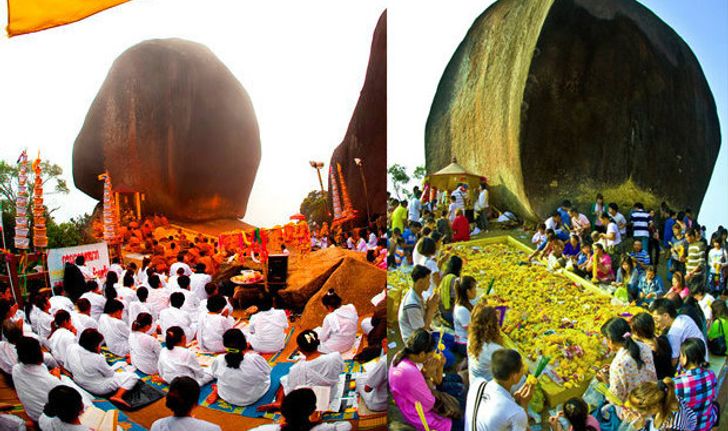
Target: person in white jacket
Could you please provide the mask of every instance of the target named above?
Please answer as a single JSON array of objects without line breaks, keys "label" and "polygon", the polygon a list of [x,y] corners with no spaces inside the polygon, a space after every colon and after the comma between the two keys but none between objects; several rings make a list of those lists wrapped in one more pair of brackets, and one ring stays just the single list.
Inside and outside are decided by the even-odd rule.
[{"label": "person in white jacket", "polygon": [[66,356],[66,368],[72,373],[74,381],[84,389],[97,396],[101,396],[114,392],[108,400],[129,407],[128,403],[123,400],[123,395],[134,387],[140,378],[135,373],[126,371],[116,372],[106,361],[101,351],[101,345],[104,340],[103,335],[97,330],[89,328],[82,333],[78,343],[69,346]]},{"label": "person in white jacket", "polygon": [[281,383],[285,394],[291,393],[291,391],[300,387],[321,386],[328,386],[333,388],[339,381],[339,375],[343,372],[344,366],[344,360],[339,352],[334,352],[326,354],[322,354],[319,349],[320,343],[317,333],[311,330],[306,330],[298,335],[297,342],[299,350],[305,357],[291,367],[289,374],[281,379]]},{"label": "person in white jacket", "polygon": [[310,420],[316,410],[316,394],[309,388],[302,388],[291,391],[284,399],[281,408],[281,413],[285,420],[285,425],[275,424],[270,424],[259,426],[250,431],[279,431],[296,430],[325,431],[350,431],[352,427],[351,423],[343,421],[337,422],[314,423]]},{"label": "person in white jacket", "polygon": [[38,423],[41,430],[46,431],[88,431],[91,429],[80,424],[80,418],[85,408],[83,399],[80,393],[72,387],[65,385],[59,385],[48,391],[48,401],[44,407],[43,413],[39,418]]},{"label": "person in white jacket", "polygon": [[98,331],[103,335],[107,346],[110,352],[117,356],[123,357],[129,354],[129,344],[128,340],[130,332],[130,328],[122,319],[123,312],[124,308],[123,303],[115,299],[109,299],[105,305],[104,312],[99,319]]},{"label": "person in white jacket", "polygon": [[264,358],[257,353],[249,351],[247,341],[242,331],[234,327],[223,334],[223,343],[227,353],[216,358],[211,367],[212,374],[217,380],[217,385],[213,387],[213,393],[208,397],[208,401],[213,402],[218,396],[231,405],[245,406],[252,405],[267,393],[271,384],[271,367]]},{"label": "person in white jacket", "polygon": [[[18,363],[18,356],[16,346],[17,342],[24,336],[22,326],[10,320],[7,320],[3,322],[2,331],[4,340],[0,342],[0,369],[9,376],[11,376],[13,367]],[[58,367],[58,363],[49,352],[43,352],[43,362],[49,370]]]},{"label": "person in white jacket", "polygon": [[205,273],[206,269],[205,265],[201,263],[198,263],[195,268],[195,273],[189,276],[190,280],[190,290],[193,294],[197,296],[200,301],[208,299],[208,295],[205,288],[207,284],[212,282],[212,278],[210,274]]},{"label": "person in white jacket", "polygon": [[179,291],[173,293],[170,297],[170,307],[161,311],[159,317],[158,324],[164,334],[170,326],[179,326],[184,330],[185,336],[189,339],[193,339],[196,333],[196,329],[192,322],[191,316],[185,311],[182,308],[185,302],[185,296]]},{"label": "person in white jacket", "polygon": [[342,353],[346,352],[352,348],[355,342],[358,328],[358,314],[353,304],[341,305],[342,300],[332,288],[322,297],[322,301],[328,313],[324,320],[321,329],[317,330],[321,342],[320,351],[324,353],[337,352]]},{"label": "person in white jacket", "polygon": [[[136,294],[138,300],[132,302],[129,306],[129,310],[128,315],[130,322],[130,327],[136,319],[138,315],[143,312],[150,314],[156,322],[158,317],[159,316],[155,315],[152,309],[147,303],[149,291],[147,288],[142,286],[137,289]],[[153,327],[152,330],[156,330],[156,327]]]},{"label": "person in white jacket", "polygon": [[76,329],[77,334],[77,340],[83,331],[88,328],[98,329],[98,321],[91,317],[91,302],[86,298],[79,298],[76,303],[77,311],[72,311],[71,316],[73,325]]},{"label": "person in white jacket", "polygon": [[94,280],[90,280],[86,283],[87,291],[80,297],[86,299],[90,302],[91,306],[91,310],[90,315],[94,320],[98,321],[100,316],[103,312],[104,307],[106,302],[106,298],[102,295],[99,284]]},{"label": "person in white jacket", "polygon": [[222,335],[226,331],[234,326],[235,320],[224,312],[226,301],[222,296],[218,295],[210,298],[207,303],[208,314],[201,315],[197,330],[197,339],[199,343],[199,347],[203,351],[218,353],[225,351],[222,341]]},{"label": "person in white jacket", "polygon": [[198,401],[200,393],[200,385],[192,378],[184,376],[175,378],[171,383],[165,402],[166,407],[172,411],[173,416],[162,418],[155,421],[151,427],[151,431],[220,431],[221,429],[218,425],[193,417],[192,412],[198,405]]},{"label": "person in white jacket", "polygon": [[129,338],[130,356],[131,364],[135,366],[138,370],[148,375],[157,374],[159,357],[161,350],[161,345],[155,336],[148,334],[153,325],[153,320],[151,314],[143,312],[138,314],[132,325],[132,330]]},{"label": "person in white jacket", "polygon": [[169,306],[169,300],[171,292],[161,286],[162,284],[158,274],[152,274],[148,279],[148,284],[150,288],[148,295],[148,304],[152,312],[152,316],[158,316],[161,311]]},{"label": "person in white jacket", "polygon": [[258,306],[258,312],[251,317],[248,324],[243,331],[253,350],[262,353],[271,353],[281,351],[285,346],[286,331],[289,326],[288,318],[284,310],[274,309],[272,299],[270,295],[264,294],[259,301]]},{"label": "person in white jacket", "polygon": [[52,290],[54,295],[49,298],[50,306],[50,314],[55,315],[56,311],[63,309],[69,312],[73,312],[74,308],[73,302],[67,297],[63,295],[63,288],[60,284],[59,286],[55,286]]},{"label": "person in white jacket", "polygon": [[32,330],[37,336],[43,347],[48,348],[48,338],[50,334],[53,317],[50,313],[50,303],[48,299],[45,295],[38,295],[35,299],[34,304],[29,314]]},{"label": "person in white jacket", "polygon": [[378,360],[374,368],[356,380],[357,387],[357,391],[369,410],[374,411],[386,411],[388,406],[387,369],[387,360],[386,351],[383,347],[383,354]]},{"label": "person in white jacket", "polygon": [[56,360],[61,366],[65,366],[65,359],[67,350],[69,346],[76,343],[77,339],[76,334],[76,330],[72,323],[71,314],[67,311],[62,309],[57,311],[52,322],[52,330],[49,341],[50,352]]},{"label": "person in white jacket", "polygon": [[187,340],[181,327],[174,326],[167,329],[165,336],[166,348],[162,349],[159,356],[158,367],[160,377],[166,382],[172,382],[175,378],[186,376],[195,379],[201,387],[213,380],[213,376],[207,371],[202,368],[195,355],[186,347]]}]

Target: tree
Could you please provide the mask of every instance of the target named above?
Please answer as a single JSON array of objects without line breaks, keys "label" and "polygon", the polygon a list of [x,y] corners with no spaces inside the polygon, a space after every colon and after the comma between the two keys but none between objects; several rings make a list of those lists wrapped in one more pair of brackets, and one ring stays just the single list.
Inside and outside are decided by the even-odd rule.
[{"label": "tree", "polygon": [[426,170],[425,166],[421,165],[415,168],[412,177],[417,180],[423,180],[426,175]]},{"label": "tree", "polygon": [[315,190],[310,192],[300,205],[300,212],[305,216],[309,223],[315,223],[320,226],[323,222],[331,223],[332,217],[329,211],[328,194],[326,191],[322,192],[319,190]]},{"label": "tree", "polygon": [[49,217],[46,224],[47,228],[48,242],[49,248],[57,248],[74,246],[98,242],[98,240],[94,238],[90,231],[91,216],[87,213],[77,218],[72,218],[68,221],[57,224],[53,218]]},{"label": "tree", "polygon": [[407,173],[405,167],[399,164],[394,164],[389,167],[388,172],[389,176],[394,188],[398,199],[402,199],[400,192],[404,193],[405,197],[409,198],[409,191],[405,189],[410,180],[410,176]]},{"label": "tree", "polygon": [[[19,170],[18,165],[0,161],[0,198],[4,199],[6,205],[13,214],[15,209],[17,194]],[[58,164],[53,164],[44,159],[41,163],[41,168],[44,192],[44,195],[63,194],[69,194],[69,189],[67,183],[62,177],[63,170]],[[28,172],[28,187],[29,201],[32,202],[33,192],[34,176],[34,172]],[[48,211],[50,215],[59,208],[54,208]],[[30,162],[28,168],[30,171]]]}]

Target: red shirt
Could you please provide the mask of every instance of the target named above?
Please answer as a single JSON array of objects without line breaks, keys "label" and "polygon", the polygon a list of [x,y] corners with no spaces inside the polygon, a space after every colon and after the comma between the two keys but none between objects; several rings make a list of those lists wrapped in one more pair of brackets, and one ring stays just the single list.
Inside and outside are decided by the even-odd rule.
[{"label": "red shirt", "polygon": [[456,217],[452,223],[453,237],[453,241],[468,241],[470,238],[470,228],[468,219],[463,215]]}]

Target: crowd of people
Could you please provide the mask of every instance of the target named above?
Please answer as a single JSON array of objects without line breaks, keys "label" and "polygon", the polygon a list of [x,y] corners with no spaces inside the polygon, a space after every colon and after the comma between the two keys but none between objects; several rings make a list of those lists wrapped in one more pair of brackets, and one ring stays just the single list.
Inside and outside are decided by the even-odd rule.
[{"label": "crowd of people", "polygon": [[[46,430],[69,429],[78,422],[78,398],[87,404],[95,398],[106,397],[119,407],[128,408],[131,395],[142,383],[137,372],[156,376],[171,387],[166,403],[175,416],[154,422],[153,430],[216,429],[220,427],[190,417],[201,387],[213,383],[210,402],[220,399],[232,405],[247,406],[257,403],[271,386],[271,366],[262,355],[278,353],[285,348],[290,324],[287,310],[274,308],[274,297],[268,292],[261,293],[252,308],[235,312],[229,297],[222,294],[204,261],[187,259],[191,249],[198,248],[204,258],[206,241],[192,241],[187,245],[175,237],[168,245],[183,250],[172,260],[164,257],[161,248],[139,266],[114,258],[107,274],[96,274],[88,268],[82,255],[64,268],[64,283],[49,289],[32,290],[22,310],[18,308],[8,287],[1,285],[0,314],[2,321],[2,340],[0,344],[0,369],[15,389],[28,417]],[[320,423],[310,421],[310,392],[298,388],[314,386],[335,387],[344,368],[342,354],[351,350],[360,329],[359,316],[354,305],[345,303],[333,288],[321,300],[327,312],[319,328],[302,328],[295,340],[301,357],[284,377],[274,400],[260,409],[282,411],[287,422],[280,429],[348,430],[351,423]],[[360,394],[372,412],[386,409],[386,360],[379,363],[361,382]],[[361,331],[368,336],[367,360],[381,355],[386,323],[384,313],[362,320]],[[126,360],[123,369],[108,364],[104,351]],[[215,356],[210,365],[199,360],[197,352]],[[260,430],[278,429],[278,424]],[[307,425],[303,428],[292,427],[298,423]]]},{"label": "crowd of people", "polygon": [[[524,263],[544,265],[551,271],[573,271],[598,284],[619,303],[643,306],[643,311],[628,319],[618,315],[605,323],[600,332],[609,350],[609,363],[594,376],[606,385],[611,395],[600,405],[590,405],[578,397],[567,400],[550,419],[550,428],[596,431],[606,429],[697,431],[717,430],[719,414],[717,377],[708,362],[710,355],[726,355],[728,309],[726,305],[727,231],[722,226],[708,238],[689,210],[676,212],[663,204],[656,212],[636,202],[626,217],[615,203],[606,204],[600,194],[589,211],[583,213],[566,200],[537,228],[532,239],[535,250]],[[394,402],[406,422],[417,429],[460,430],[527,430],[529,406],[535,383],[525,377],[524,360],[519,352],[505,347],[500,311],[477,297],[478,279],[461,275],[467,263],[459,256],[441,251],[444,243],[470,238],[453,234],[453,228],[462,208],[442,213],[440,220],[423,204],[417,188],[411,200],[398,202],[390,210],[390,265],[408,273],[412,283],[402,296],[396,319],[404,347],[396,353],[389,371],[389,385]],[[488,227],[477,212],[463,222],[463,232]],[[449,198],[456,204],[464,188],[459,187]],[[663,284],[660,273],[668,274],[671,283]],[[483,185],[484,197],[487,203],[487,186]]]}]

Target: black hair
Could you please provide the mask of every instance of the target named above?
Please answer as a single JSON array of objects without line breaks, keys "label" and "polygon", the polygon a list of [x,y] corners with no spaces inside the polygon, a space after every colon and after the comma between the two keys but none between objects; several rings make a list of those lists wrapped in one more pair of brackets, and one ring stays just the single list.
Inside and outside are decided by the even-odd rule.
[{"label": "black hair", "polygon": [[12,316],[8,316],[13,304],[12,302],[5,299],[0,299],[0,320],[4,320]]},{"label": "black hair", "polygon": [[76,301],[76,305],[79,311],[84,313],[90,311],[91,307],[90,301],[86,298],[80,298]]},{"label": "black hair", "polygon": [[320,345],[320,341],[318,335],[315,331],[311,330],[304,330],[298,335],[296,340],[298,347],[301,352],[308,353],[312,353],[316,351]]},{"label": "black hair", "polygon": [[43,363],[43,353],[39,341],[34,338],[22,336],[18,340],[16,344],[16,349],[18,356],[18,361],[23,364],[28,365],[38,365]]},{"label": "black hair", "polygon": [[677,315],[677,310],[674,303],[670,300],[666,298],[658,298],[651,303],[649,308],[650,312],[654,313],[663,314],[667,313],[670,317],[674,319]]},{"label": "black hair", "polygon": [[218,286],[217,284],[213,282],[210,282],[205,285],[205,291],[208,296],[212,296],[218,288]]},{"label": "black hair", "polygon": [[2,325],[2,333],[9,344],[15,345],[19,339],[23,336],[23,331],[16,323],[9,320],[5,320]]},{"label": "black hair", "polygon": [[165,342],[167,349],[172,350],[176,346],[181,343],[182,339],[185,335],[185,334],[182,328],[178,326],[171,326],[166,331],[165,338]]},{"label": "black hair", "polygon": [[681,344],[680,352],[686,359],[686,367],[693,365],[703,368],[708,368],[709,366],[705,359],[706,353],[706,347],[704,341],[698,338],[688,338]]},{"label": "black hair", "polygon": [[281,407],[281,413],[285,420],[285,424],[280,426],[281,431],[310,431],[315,425],[310,421],[310,417],[314,412],[316,408],[316,396],[312,389],[308,388],[301,388],[292,391],[284,397]]},{"label": "black hair", "polygon": [[654,320],[651,314],[645,312],[641,312],[634,316],[631,321],[631,329],[634,334],[641,338],[646,339],[654,339],[656,334],[655,333],[655,325]]},{"label": "black hair", "polygon": [[422,238],[417,246],[417,252],[424,256],[428,257],[434,255],[436,251],[436,241],[432,238],[426,236]]},{"label": "black hair", "polygon": [[456,286],[456,303],[466,308],[471,312],[473,307],[467,295],[468,290],[474,287],[477,283],[475,278],[471,276],[464,276]]},{"label": "black hair", "polygon": [[202,263],[197,263],[195,267],[195,271],[198,273],[204,273],[206,269],[206,265]]},{"label": "black hair", "polygon": [[98,346],[102,343],[104,339],[103,335],[94,328],[86,328],[81,334],[79,338],[78,344],[82,347],[88,351],[93,353],[97,353]]},{"label": "black hair", "polygon": [[441,231],[435,230],[429,234],[429,238],[436,242],[442,239],[443,237],[443,235]]},{"label": "black hair", "polygon": [[608,207],[614,210],[614,211],[618,211],[619,208],[617,204],[613,202],[612,202],[608,204]]},{"label": "black hair", "polygon": [[457,277],[460,277],[462,269],[463,261],[459,256],[453,255],[449,259],[446,266],[445,274],[453,274]]},{"label": "black hair", "polygon": [[499,349],[492,353],[491,364],[492,374],[495,380],[505,381],[523,369],[522,357],[516,350],[506,349]]},{"label": "black hair", "polygon": [[405,358],[409,355],[416,355],[422,353],[429,353],[435,350],[435,342],[429,332],[421,328],[415,330],[405,342],[405,347],[399,352],[395,356],[393,360],[393,365],[396,366]]},{"label": "black hair", "polygon": [[159,287],[161,283],[159,276],[157,274],[153,274],[148,277],[147,284],[148,282],[149,286],[155,289]]},{"label": "black hair", "polygon": [[258,310],[261,311],[267,311],[273,308],[273,299],[270,293],[266,292],[264,292],[259,295],[258,304]]},{"label": "black hair", "polygon": [[644,364],[643,358],[641,358],[639,345],[631,338],[630,327],[626,320],[620,317],[615,317],[608,320],[601,328],[602,335],[612,342],[622,346],[627,349],[630,355],[636,363],[640,370]]},{"label": "black hair", "polygon": [[54,318],[51,324],[51,335],[65,323],[71,320],[71,316],[69,312],[65,309],[61,309],[55,312]]},{"label": "black hair", "polygon": [[106,279],[104,283],[105,287],[113,287],[119,280],[118,274],[116,272],[112,271],[108,271],[106,275]]},{"label": "black hair", "polygon": [[147,288],[143,286],[140,286],[136,291],[136,295],[140,302],[144,303],[147,301],[149,292]]},{"label": "black hair", "polygon": [[198,404],[198,400],[200,393],[200,387],[197,381],[190,377],[182,376],[174,378],[170,384],[165,404],[168,409],[170,409],[175,417],[183,417],[188,416],[192,409]]},{"label": "black hair", "polygon": [[84,409],[83,399],[78,391],[70,386],[62,385],[58,385],[49,391],[48,396],[48,402],[45,404],[43,412],[47,417],[52,418],[56,417],[66,424],[71,424],[80,416]]},{"label": "black hair", "polygon": [[89,280],[87,281],[86,282],[86,291],[88,292],[92,292],[97,290],[99,286],[96,280]]},{"label": "black hair", "polygon": [[113,286],[108,286],[107,284],[104,289],[104,295],[107,300],[108,301],[117,298],[118,294],[116,290]]},{"label": "black hair", "polygon": [[563,200],[561,204],[562,207],[570,208],[572,206],[571,201],[567,199],[568,200]]},{"label": "black hair", "polygon": [[428,268],[424,266],[420,265],[415,265],[411,273],[412,280],[416,283],[419,280],[423,278],[427,277],[431,274],[431,270]]},{"label": "black hair", "polygon": [[209,312],[219,313],[224,309],[227,304],[226,299],[221,295],[216,295],[209,298],[207,302],[207,308]]},{"label": "black hair", "polygon": [[337,309],[341,306],[342,300],[340,296],[336,293],[334,289],[329,289],[327,293],[321,299],[324,306],[334,308],[332,309]]},{"label": "black hair", "polygon": [[236,328],[230,328],[223,335],[223,345],[226,349],[225,360],[227,367],[238,369],[244,358],[245,352],[247,349],[247,341],[245,336],[241,330]]},{"label": "black hair", "polygon": [[589,415],[589,407],[585,401],[578,397],[573,397],[565,402],[563,406],[564,417],[568,420],[572,427],[573,431],[596,431],[594,427],[587,424],[587,419]]},{"label": "black hair", "polygon": [[103,312],[106,314],[110,314],[114,313],[118,311],[123,311],[124,307],[123,303],[115,299],[108,299],[105,304]]},{"label": "black hair", "polygon": [[180,308],[184,305],[185,301],[185,296],[183,293],[179,292],[175,292],[170,295],[170,304],[171,306],[179,309]]},{"label": "black hair", "polygon": [[153,318],[151,314],[146,312],[140,312],[137,316],[131,327],[132,331],[139,331],[143,328],[147,326],[151,326],[153,323]]},{"label": "black hair", "polygon": [[83,255],[77,255],[75,259],[75,264],[78,265],[84,265],[85,263],[85,259]]},{"label": "black hair", "polygon": [[125,274],[124,275],[122,283],[124,287],[130,287],[134,286],[134,276],[132,272],[127,270]]}]

